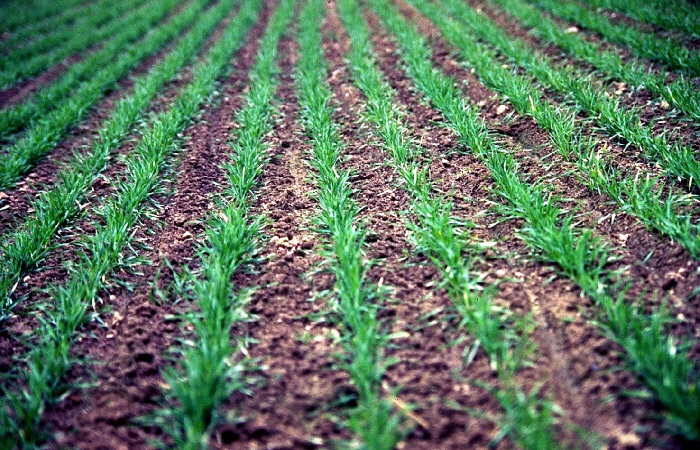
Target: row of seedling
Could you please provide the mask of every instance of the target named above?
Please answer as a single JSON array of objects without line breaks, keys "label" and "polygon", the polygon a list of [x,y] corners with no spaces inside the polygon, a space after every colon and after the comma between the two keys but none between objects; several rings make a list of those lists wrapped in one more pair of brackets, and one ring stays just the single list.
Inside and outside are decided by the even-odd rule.
[{"label": "row of seedling", "polygon": [[52,66],[81,51],[92,47],[113,36],[131,24],[131,22],[143,16],[152,16],[154,10],[158,10],[163,7],[159,2],[147,3],[136,8],[139,0],[132,0],[126,3],[133,7],[125,15],[114,20],[97,29],[88,27],[80,33],[69,33],[69,37],[62,41],[55,47],[44,53],[40,52],[23,55],[22,49],[17,50],[19,54],[16,58],[11,54],[5,60],[9,63],[4,67],[0,68],[0,88],[6,88],[18,82],[38,74]]},{"label": "row of seedling", "polygon": [[513,38],[491,20],[458,0],[438,0],[444,8],[460,25],[460,29],[464,32],[489,42],[509,59],[519,65],[547,87],[559,92],[572,100],[612,136],[625,141],[637,147],[645,158],[660,165],[669,176],[676,177],[695,187],[700,186],[700,165],[691,147],[680,138],[672,139],[665,132],[656,134],[650,125],[642,125],[639,115],[634,111],[621,106],[619,102],[598,90],[590,75],[571,67],[557,68],[549,57],[533,50],[522,40]]},{"label": "row of seedling", "polygon": [[[83,238],[77,262],[68,267],[69,277],[68,282],[49,287],[49,296],[53,303],[42,308],[38,341],[33,344],[19,375],[17,387],[5,387],[4,403],[10,410],[0,409],[0,438],[11,447],[33,448],[43,438],[41,417],[46,407],[56,402],[69,387],[63,378],[74,362],[71,352],[78,328],[87,321],[90,308],[96,308],[99,293],[105,286],[115,268],[129,264],[130,245],[134,240],[133,226],[145,212],[148,200],[159,186],[162,172],[167,166],[178,146],[178,135],[183,132],[213,90],[216,80],[224,71],[233,52],[240,47],[248,31],[256,22],[261,0],[247,0],[203,60],[194,67],[192,79],[177,95],[171,107],[152,117],[138,145],[125,161],[126,167],[124,177],[113,181],[117,191],[95,212],[94,233]],[[231,2],[225,2],[221,8],[231,7]]]},{"label": "row of seedling", "polygon": [[[457,219],[451,215],[451,202],[443,196],[436,194],[422,150],[411,139],[402,123],[405,116],[397,107],[395,95],[378,68],[362,13],[355,0],[339,0],[338,5],[339,13],[351,42],[349,58],[354,81],[366,98],[365,120],[372,124],[373,130],[390,158],[390,163],[401,176],[404,188],[412,200],[409,211],[415,219],[409,223],[416,250],[428,257],[442,275],[443,283],[462,319],[462,325],[475,339],[474,353],[480,346],[490,359],[492,368],[498,375],[500,386],[484,386],[492,392],[504,409],[499,421],[500,431],[493,443],[507,436],[520,447],[533,449],[556,448],[554,407],[553,402],[539,398],[537,388],[528,394],[517,384],[516,371],[531,363],[530,358],[535,349],[534,343],[529,339],[532,324],[529,318],[519,317],[494,303],[493,298],[496,291],[493,286],[484,286],[480,275],[472,269],[469,255],[473,250],[469,248]],[[429,56],[421,45],[414,42],[404,53],[411,61],[423,56]],[[443,93],[450,95],[457,93],[447,87]]]},{"label": "row of seedling", "polygon": [[560,47],[574,57],[593,65],[605,75],[626,83],[633,87],[647,89],[657,97],[661,99],[696,121],[700,120],[700,95],[688,77],[680,76],[670,83],[666,81],[667,76],[663,73],[655,73],[648,70],[642,60],[636,59],[630,59],[623,61],[620,52],[614,49],[603,49],[598,45],[581,37],[579,33],[572,33],[542,12],[523,0],[492,0],[499,5],[511,16],[515,18],[534,31],[539,38],[545,41],[551,42]]},{"label": "row of seedling", "polygon": [[592,31],[599,33],[604,39],[627,46],[632,52],[641,57],[660,62],[669,67],[686,73],[693,76],[700,76],[700,54],[696,51],[671,38],[665,38],[653,33],[648,33],[633,26],[622,23],[614,23],[602,13],[583,7],[575,2],[561,2],[554,0],[527,0],[542,9],[565,20],[573,22]]},{"label": "row of seedling", "polygon": [[670,2],[663,0],[652,0],[641,3],[634,0],[583,0],[596,8],[604,8],[621,12],[644,23],[653,24],[671,30],[677,30],[682,32],[691,34],[695,37],[700,37],[700,23],[696,20],[700,15],[700,8],[689,2],[682,1],[674,2]]},{"label": "row of seedling", "polygon": [[5,32],[10,32],[23,29],[30,26],[35,23],[46,20],[50,20],[54,16],[60,16],[62,11],[66,11],[74,9],[81,9],[85,0],[72,0],[44,1],[37,4],[33,4],[29,8],[27,3],[21,0],[17,0],[12,4],[3,5],[3,13],[0,17],[0,31]]},{"label": "row of seedling", "polygon": [[22,276],[39,265],[51,248],[51,242],[57,231],[69,225],[80,214],[85,195],[93,182],[106,167],[111,154],[119,148],[147,107],[166,82],[173,79],[187,62],[193,58],[216,26],[230,11],[233,0],[228,0],[201,15],[204,2],[192,5],[178,16],[171,25],[176,27],[170,31],[162,30],[153,33],[163,35],[166,39],[200,18],[191,31],[184,35],[172,52],[151,68],[147,74],[136,79],[132,93],[116,102],[113,112],[98,129],[97,137],[85,151],[77,152],[57,175],[58,183],[51,189],[41,194],[30,206],[34,211],[19,228],[2,237],[0,252],[3,264],[0,274],[0,322],[6,320],[19,299],[13,297],[13,292]]},{"label": "row of seedling", "polygon": [[[6,139],[26,127],[32,122],[64,103],[78,86],[89,79],[112,61],[114,55],[119,54],[150,31],[155,23],[163,19],[168,10],[168,5],[171,9],[177,2],[164,2],[164,9],[156,10],[153,16],[134,21],[114,38],[108,41],[98,50],[90,54],[79,62],[72,64],[60,78],[39,90],[36,94],[30,94],[19,103],[8,106],[0,110],[0,139]],[[196,2],[195,5],[204,6],[202,2]]]},{"label": "row of seedling", "polygon": [[6,34],[6,38],[0,44],[0,51],[6,54],[8,49],[12,49],[21,46],[25,47],[40,39],[51,39],[57,33],[62,33],[67,29],[79,23],[90,20],[93,15],[97,13],[110,4],[109,0],[100,0],[89,5],[69,8],[44,20],[28,23],[22,27]]},{"label": "row of seedling", "polygon": [[567,160],[573,163],[578,169],[577,175],[582,182],[594,191],[605,193],[624,210],[640,219],[645,225],[678,242],[695,258],[700,258],[700,230],[688,212],[694,200],[690,195],[675,193],[672,186],[665,186],[662,180],[649,177],[640,177],[636,174],[626,176],[612,164],[605,160],[599,145],[594,138],[585,137],[585,124],[577,124],[575,120],[578,110],[572,107],[557,106],[545,100],[545,92],[527,79],[496,63],[495,54],[486,47],[472,39],[461,26],[447,16],[441,8],[424,0],[408,0],[422,13],[438,26],[445,38],[460,51],[460,56],[472,67],[479,78],[490,88],[507,97],[519,113],[533,117],[539,126],[548,132],[555,149]]},{"label": "row of seedling", "polygon": [[350,181],[350,170],[340,168],[342,143],[332,118],[331,93],[325,81],[327,70],[323,57],[320,27],[325,11],[325,2],[321,0],[309,0],[300,13],[298,37],[300,55],[296,74],[303,129],[311,139],[312,155],[310,162],[316,187],[315,195],[321,209],[314,223],[323,235],[330,266],[335,278],[333,305],[345,351],[342,357],[342,367],[348,372],[357,392],[357,405],[350,413],[349,428],[361,441],[362,448],[392,449],[400,439],[400,416],[394,413],[390,401],[382,395],[382,379],[388,363],[383,356],[383,350],[387,342],[387,335],[377,315],[380,301],[378,288],[370,284],[367,274],[370,267],[363,250],[367,229],[357,220],[358,206],[352,197],[353,191]]},{"label": "row of seedling", "polygon": [[[6,153],[0,156],[0,190],[6,190],[14,186],[19,179],[32,168],[65,137],[74,125],[78,124],[103,97],[105,92],[112,87],[122,78],[127,76],[144,59],[157,53],[168,43],[181,33],[197,17],[191,14],[192,8],[188,8],[171,20],[148,33],[144,39],[135,43],[117,57],[116,61],[102,68],[88,81],[80,85],[69,99],[37,120],[11,145],[7,147]],[[195,9],[199,8],[196,4],[206,0],[200,0],[191,6]],[[168,2],[162,2],[167,6]]]},{"label": "row of seedling", "polygon": [[245,372],[248,368],[239,346],[246,346],[242,339],[233,346],[231,333],[234,323],[249,319],[245,309],[245,290],[235,286],[231,278],[235,271],[254,256],[258,249],[262,218],[251,213],[248,206],[261,173],[267,161],[265,137],[272,129],[273,100],[277,84],[277,69],[278,43],[294,16],[295,0],[283,0],[277,6],[266,31],[259,43],[259,49],[255,64],[250,73],[248,84],[250,88],[244,98],[244,107],[236,115],[235,120],[238,126],[231,142],[233,153],[221,169],[227,174],[224,192],[217,197],[217,206],[206,225],[205,240],[199,251],[200,268],[186,271],[189,278],[182,292],[197,308],[186,317],[194,330],[194,335],[183,348],[173,349],[181,363],[164,371],[163,376],[168,385],[166,396],[168,406],[157,414],[157,423],[173,438],[176,448],[187,449],[205,448],[212,430],[221,417],[218,410],[234,391],[247,390]]},{"label": "row of seedling", "polygon": [[654,399],[664,406],[668,421],[686,438],[696,440],[700,438],[700,393],[696,388],[698,381],[698,369],[689,356],[690,342],[677,340],[667,334],[670,319],[663,307],[647,315],[644,303],[627,300],[627,283],[606,268],[613,258],[611,248],[591,231],[576,227],[573,216],[557,205],[557,198],[541,183],[524,182],[518,175],[518,166],[509,152],[496,144],[486,125],[472,106],[465,103],[453,81],[432,68],[430,51],[417,30],[403,19],[398,11],[385,0],[372,0],[373,9],[395,35],[404,55],[407,71],[419,89],[446,118],[450,126],[468,149],[481,159],[489,169],[495,185],[494,190],[504,201],[497,207],[506,217],[522,219],[524,224],[517,236],[535,250],[543,261],[556,264],[561,272],[579,286],[584,294],[593,300],[598,310],[594,315],[603,333],[619,344],[624,351],[623,355],[642,384],[649,389]]}]

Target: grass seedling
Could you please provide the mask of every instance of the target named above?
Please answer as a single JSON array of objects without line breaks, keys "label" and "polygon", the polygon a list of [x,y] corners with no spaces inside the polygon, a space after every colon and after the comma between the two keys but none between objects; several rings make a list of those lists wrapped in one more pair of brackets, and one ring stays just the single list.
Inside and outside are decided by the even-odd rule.
[{"label": "grass seedling", "polygon": [[416,85],[443,114],[466,147],[482,160],[489,169],[496,185],[495,192],[506,201],[500,207],[502,213],[523,219],[525,224],[518,234],[526,243],[538,251],[543,260],[554,263],[597,304],[602,328],[623,347],[631,368],[653,395],[666,409],[670,423],[688,439],[697,440],[700,435],[698,431],[697,386],[698,370],[690,358],[686,345],[675,346],[665,330],[662,310],[649,315],[625,301],[625,289],[621,290],[606,266],[611,260],[612,252],[604,242],[590,231],[574,227],[572,219],[557,206],[557,201],[542,185],[523,182],[518,176],[517,165],[510,154],[506,153],[495,144],[485,124],[473,107],[464,101],[451,80],[432,68],[429,50],[419,32],[402,18],[396,9],[385,0],[372,0],[373,9],[394,34],[401,49],[408,74],[416,81]]},{"label": "grass seedling", "polygon": [[401,438],[401,417],[393,412],[390,400],[381,396],[381,382],[388,363],[382,356],[382,348],[386,345],[387,336],[377,317],[378,295],[376,288],[370,286],[366,279],[368,269],[363,253],[366,231],[362,224],[357,223],[357,206],[352,198],[352,190],[349,180],[350,172],[339,168],[341,142],[331,117],[330,92],[324,80],[327,71],[322,54],[320,24],[325,10],[322,0],[309,0],[301,12],[299,34],[300,56],[297,69],[298,96],[302,109],[302,125],[312,142],[313,157],[310,163],[317,188],[317,197],[321,210],[316,220],[320,231],[327,239],[327,248],[332,271],[335,276],[335,292],[343,345],[346,351],[343,366],[348,372],[358,392],[357,406],[351,413],[349,423],[351,430],[361,439],[363,448],[392,450]]},{"label": "grass seedling", "polygon": [[[21,227],[5,236],[0,247],[3,265],[0,269],[0,323],[7,319],[16,303],[12,295],[18,281],[23,274],[37,267],[51,248],[50,243],[56,232],[72,222],[80,212],[82,199],[92,183],[108,164],[110,154],[118,148],[150,102],[166,82],[174,77],[187,62],[196,55],[197,50],[233,5],[228,1],[207,12],[190,32],[184,36],[172,52],[150,70],[146,76],[136,79],[133,92],[118,101],[111,116],[103,124],[89,150],[84,153],[76,153],[57,177],[59,181],[53,189],[44,193],[30,205],[36,211]],[[194,3],[164,27],[154,30],[151,35],[163,43],[172,38],[195,20],[207,2],[202,1]]]},{"label": "grass seedling", "polygon": [[220,420],[219,407],[233,392],[244,389],[247,385],[244,375],[246,364],[242,362],[231,342],[231,329],[234,323],[246,319],[242,297],[231,281],[231,276],[243,264],[250,260],[256,253],[262,222],[262,217],[251,217],[247,206],[253,189],[266,162],[264,137],[272,128],[272,103],[277,81],[276,59],[278,41],[285,32],[294,15],[295,0],[283,0],[278,6],[261,41],[257,59],[250,76],[250,89],[246,96],[245,106],[237,115],[238,128],[232,146],[235,152],[226,167],[228,175],[228,187],[218,200],[220,208],[209,220],[206,231],[206,240],[200,249],[201,271],[190,271],[193,275],[185,291],[199,310],[189,316],[195,335],[194,344],[180,351],[182,363],[179,368],[169,368],[162,374],[170,387],[165,397],[178,406],[168,407],[158,413],[156,422],[174,439],[177,448],[186,449],[206,448],[211,430]]},{"label": "grass seedling", "polygon": [[[77,329],[87,318],[87,310],[96,303],[96,297],[114,268],[122,263],[125,246],[133,240],[131,228],[143,212],[145,202],[159,185],[159,175],[166,165],[166,158],[175,151],[177,136],[185,129],[213,88],[217,77],[223,72],[232,54],[241,44],[248,30],[255,23],[260,5],[260,0],[249,0],[242,5],[239,15],[230,24],[202,61],[193,68],[192,81],[181,90],[172,107],[156,115],[138,146],[128,158],[125,179],[117,184],[117,191],[98,212],[94,235],[85,238],[79,262],[71,271],[70,278],[65,285],[57,285],[51,288],[52,308],[45,308],[45,317],[41,317],[41,339],[28,355],[27,367],[22,370],[20,388],[5,388],[6,403],[11,405],[11,414],[0,413],[0,421],[3,425],[0,441],[9,446],[32,447],[41,440],[41,418],[45,406],[59,400],[66,387],[63,377],[72,364],[70,353]],[[222,8],[230,7],[230,3],[222,4]],[[234,252],[226,257],[236,257]]]},{"label": "grass seedling", "polygon": [[[492,300],[494,287],[483,287],[480,276],[472,272],[464,237],[457,231],[461,224],[451,216],[451,203],[441,196],[434,195],[427,167],[418,161],[422,151],[410,140],[402,122],[402,115],[395,105],[394,94],[377,67],[368,31],[357,2],[353,0],[340,0],[338,4],[339,14],[347,30],[351,43],[349,58],[355,83],[367,98],[364,118],[373,124],[373,129],[390,157],[390,163],[403,178],[404,188],[413,200],[410,211],[415,215],[415,222],[409,222],[414,242],[419,252],[427,256],[441,272],[444,285],[462,318],[462,324],[477,340],[491,361],[491,365],[506,388],[502,391],[494,387],[489,387],[502,405],[504,412],[500,425],[503,433],[512,437],[515,442],[525,442],[524,448],[555,448],[553,427],[556,422],[552,416],[538,415],[526,426],[516,420],[517,402],[507,402],[506,392],[511,393],[518,399],[528,399],[533,411],[551,411],[550,402],[539,399],[536,392],[526,395],[516,384],[514,378],[516,371],[526,365],[536,346],[527,338],[532,329],[529,320],[516,317],[505,309],[497,307]],[[528,436],[532,433],[547,437],[530,443]]]}]

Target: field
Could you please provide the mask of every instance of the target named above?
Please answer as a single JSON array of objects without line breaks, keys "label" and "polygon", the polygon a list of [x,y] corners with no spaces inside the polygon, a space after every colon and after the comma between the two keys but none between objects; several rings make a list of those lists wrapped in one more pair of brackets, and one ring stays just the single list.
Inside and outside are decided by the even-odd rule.
[{"label": "field", "polygon": [[478,449],[697,449],[700,435],[700,4],[691,0],[216,0],[6,0],[0,8],[0,449]]}]

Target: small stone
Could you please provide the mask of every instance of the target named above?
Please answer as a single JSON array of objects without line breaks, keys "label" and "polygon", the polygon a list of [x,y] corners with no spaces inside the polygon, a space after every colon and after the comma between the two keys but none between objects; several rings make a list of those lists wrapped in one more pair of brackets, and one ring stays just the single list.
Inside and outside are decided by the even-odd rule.
[{"label": "small stone", "polygon": [[507,108],[506,105],[499,105],[496,111],[496,114],[499,115],[500,115],[506,112]]},{"label": "small stone", "polygon": [[188,231],[187,231],[182,234],[182,239],[188,239],[193,237],[192,233]]},{"label": "small stone", "polygon": [[579,29],[575,26],[571,26],[566,29],[566,33],[578,33],[579,31]]},{"label": "small stone", "polygon": [[670,105],[666,100],[662,100],[660,103],[660,107],[664,109],[670,109]]},{"label": "small stone", "polygon": [[617,439],[620,445],[625,446],[632,447],[636,447],[640,446],[642,442],[640,437],[633,433],[626,433],[618,436]]}]

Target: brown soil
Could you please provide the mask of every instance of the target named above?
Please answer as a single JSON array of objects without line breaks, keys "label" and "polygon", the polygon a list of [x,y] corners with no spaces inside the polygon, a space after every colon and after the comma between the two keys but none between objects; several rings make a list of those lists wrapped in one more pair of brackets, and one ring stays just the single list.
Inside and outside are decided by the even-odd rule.
[{"label": "brown soil", "polygon": [[236,57],[231,75],[225,80],[219,105],[205,104],[205,115],[187,131],[182,159],[175,179],[155,201],[162,205],[162,211],[138,224],[136,239],[149,247],[144,256],[153,263],[139,268],[137,273],[119,273],[117,279],[132,285],[131,289],[113,288],[101,296],[110,311],[105,318],[105,327],[93,322],[88,328],[88,334],[75,349],[75,354],[86,354],[92,359],[102,363],[89,367],[90,375],[82,368],[77,368],[68,379],[95,379],[97,384],[93,388],[74,392],[46,414],[48,426],[55,432],[56,444],[73,448],[149,448],[149,439],[163,438],[162,431],[154,427],[140,427],[133,421],[157,410],[164,383],[160,374],[164,366],[172,363],[166,352],[183,334],[180,315],[189,308],[188,304],[154,301],[153,281],[157,273],[163,270],[158,287],[166,289],[173,276],[164,264],[167,259],[178,271],[184,264],[191,265],[207,214],[212,207],[212,194],[218,191],[222,176],[218,166],[227,156],[229,148],[226,143],[233,126],[231,114],[241,106],[241,94],[247,82],[247,74],[254,57],[258,38],[264,28],[269,9],[249,35],[249,40]]},{"label": "brown soil", "polygon": [[57,78],[71,65],[76,63],[81,59],[80,56],[72,56],[63,61],[53,66],[37,77],[16,84],[5,89],[0,89],[0,109],[19,102],[47,85]]},{"label": "brown soil", "polygon": [[[636,400],[619,398],[618,412],[602,406],[606,395],[617,395],[623,386],[634,390],[638,385],[629,374],[620,372],[611,377],[608,369],[621,365],[613,344],[601,337],[596,329],[579,310],[583,305],[576,288],[561,278],[546,284],[553,273],[551,269],[537,264],[514,265],[496,261],[486,265],[502,279],[509,276],[525,282],[525,294],[530,298],[533,313],[547,328],[536,333],[536,339],[540,341],[540,351],[550,352],[552,377],[553,381],[566,380],[563,386],[555,386],[553,392],[568,393],[568,403],[574,407],[572,420],[613,440],[625,441],[637,426],[633,422],[654,424],[641,414],[633,420],[630,411],[643,411],[645,405]],[[507,138],[517,156],[523,156],[522,148],[529,148],[529,160],[523,161],[522,170],[534,180],[546,176],[548,182],[562,183],[560,188],[566,195],[584,203],[584,211],[596,205],[592,213],[600,218],[615,211],[613,207],[605,206],[605,198],[592,195],[571,177],[553,177],[552,168],[544,168],[534,156],[550,155],[551,150],[541,146],[545,135],[525,119],[511,118],[508,128],[499,123],[493,111],[497,105],[489,91],[449,57],[453,53],[437,36],[434,30],[428,31],[426,22],[420,21],[421,28],[431,39],[438,63],[447,73],[459,80],[465,80],[465,90],[473,101],[482,107],[482,114],[495,129],[514,131],[519,143]],[[618,245],[620,236],[626,238],[623,265],[630,265],[635,276],[644,280],[645,288],[668,292],[680,306],[698,283],[695,276],[678,286],[679,270],[682,278],[697,266],[679,246],[669,244],[644,230],[633,218],[624,215],[615,219],[614,226],[608,221],[596,227]],[[480,193],[474,186],[488,187],[490,180],[472,181],[473,174],[484,171],[471,167],[480,164],[460,156],[441,160],[432,166],[435,173],[445,173],[451,182],[443,191],[455,190],[456,207],[464,207],[465,217],[473,218],[491,197],[486,189]],[[496,218],[486,217],[476,221],[490,232],[482,240],[504,241],[504,254],[528,254],[527,250],[512,237],[518,223],[488,227]],[[498,296],[512,309],[530,311],[521,299],[502,294]],[[375,49],[391,58],[391,42],[375,40]],[[639,263],[653,248],[659,259],[644,266]],[[413,97],[406,101],[412,111],[421,106],[420,98]],[[602,349],[592,355],[587,351],[579,353],[576,349],[584,348]],[[419,115],[436,120],[435,112],[429,110]],[[400,98],[405,85],[392,83]],[[511,289],[521,297],[523,287],[516,284]],[[452,149],[460,146],[454,141],[443,148]],[[391,66],[382,63],[382,69],[391,74]],[[647,443],[657,439],[656,433],[650,433]],[[381,34],[376,27],[372,33],[378,40]],[[481,203],[469,211],[468,204]],[[420,141],[425,142],[430,138],[422,136]],[[664,267],[664,275],[659,274],[660,267]],[[587,310],[594,310],[593,305],[587,305]],[[435,129],[426,135],[435,136]],[[510,284],[504,283],[506,293]],[[411,129],[418,128],[411,122]],[[633,235],[634,241],[626,240]]]},{"label": "brown soil", "polygon": [[[227,422],[215,428],[210,447],[217,449],[287,449],[328,448],[353,438],[347,427],[348,410],[354,405],[355,388],[337,360],[343,349],[328,301],[334,289],[324,253],[324,237],[315,231],[313,217],[319,212],[309,166],[310,142],[301,129],[294,74],[298,53],[292,26],[280,43],[280,81],[275,97],[275,124],[267,138],[269,159],[251,203],[251,213],[266,218],[257,261],[233,276],[236,288],[251,290],[246,307],[252,319],[235,325],[232,339],[242,345],[257,369],[249,371],[250,392],[232,394],[222,409]],[[82,330],[73,354],[88,362],[76,365],[66,381],[83,384],[45,412],[45,423],[52,436],[47,448],[110,449],[149,449],[158,438],[170,444],[166,432],[143,419],[164,406],[162,369],[178,364],[176,350],[193,331],[181,318],[193,305],[172,295],[161,298],[174,280],[167,262],[177,271],[198,266],[197,249],[225,177],[219,166],[230,156],[229,141],[235,136],[236,112],[241,109],[258,43],[275,5],[269,3],[242,48],[232,60],[233,72],[221,80],[214,98],[183,136],[182,152],[169,160],[160,191],[135,229],[134,251],[148,263],[117,271],[99,297],[103,310]],[[531,337],[537,346],[532,366],[519,371],[515,381],[527,392],[541,384],[541,396],[551,398],[562,410],[556,430],[558,441],[585,446],[575,428],[597,435],[608,449],[681,448],[686,444],[664,432],[659,405],[624,394],[641,388],[620,357],[620,348],[602,335],[592,320],[598,308],[552,266],[540,262],[517,236],[521,221],[503,221],[493,204],[500,202],[486,166],[463,146],[406,75],[392,39],[372,13],[366,13],[379,65],[392,87],[411,137],[424,148],[437,194],[453,201],[453,215],[476,225],[464,232],[471,243],[491,243],[473,259],[473,269],[498,288],[494,302],[520,316],[530,315],[536,326]],[[392,404],[404,413],[408,432],[399,449],[446,449],[487,448],[499,429],[470,410],[497,417],[503,410],[494,397],[474,382],[500,384],[482,349],[467,367],[463,356],[474,344],[440,282],[441,274],[412,247],[407,222],[411,220],[411,200],[363,114],[365,97],[354,87],[346,56],[350,43],[331,0],[323,29],[323,48],[336,123],[343,142],[341,169],[349,169],[360,221],[367,230],[366,256],[372,263],[368,279],[382,288],[380,318],[392,336],[383,356],[397,361],[386,371],[384,396],[399,388]],[[548,135],[484,85],[457,60],[454,50],[431,24],[400,0],[395,0],[403,15],[418,25],[434,50],[433,63],[458,82],[468,100],[477,106],[500,146],[513,153],[526,180],[545,180],[567,208],[578,208],[580,222],[613,246],[620,260],[610,267],[623,268],[635,282],[633,289],[651,310],[664,295],[673,315],[680,319],[671,332],[676,336],[700,336],[697,326],[700,305],[692,294],[700,282],[698,266],[679,245],[648,231],[632,217],[622,213],[603,196],[591,192],[572,175],[573,166],[553,151]],[[67,276],[61,263],[76,259],[78,236],[91,232],[95,214],[86,207],[86,215],[60,234],[42,270],[30,274],[17,289],[27,298],[0,338],[0,374],[8,373],[26,348],[16,338],[28,337],[37,325],[30,308],[48,300],[42,288]],[[74,148],[90,138],[117,98],[132,87],[127,79],[90,114],[89,119],[36,168],[24,182],[0,199],[0,233],[23,219],[31,199],[52,185],[58,168]],[[87,196],[86,205],[98,206],[125,176],[122,159],[137,143],[134,139],[121,147]],[[569,61],[555,49],[537,40],[481,0],[471,0],[509,32],[564,63]],[[177,80],[168,84],[148,112],[164,109],[191,75],[185,69]],[[622,168],[658,171],[604,138]],[[140,73],[155,62],[161,54],[142,64]],[[507,437],[496,448],[514,448]],[[638,104],[640,92],[628,98]],[[685,136],[697,144],[696,134]]]}]

